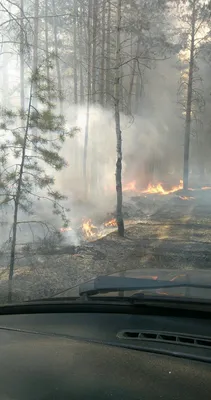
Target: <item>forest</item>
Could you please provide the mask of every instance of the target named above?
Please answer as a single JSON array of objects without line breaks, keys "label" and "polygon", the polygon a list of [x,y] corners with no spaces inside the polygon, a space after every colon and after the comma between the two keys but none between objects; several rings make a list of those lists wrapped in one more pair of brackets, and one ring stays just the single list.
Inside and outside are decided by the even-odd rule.
[{"label": "forest", "polygon": [[11,301],[12,284],[18,248],[24,242],[24,235],[32,241],[41,236],[40,232],[70,232],[69,239],[74,245],[80,241],[75,227],[81,226],[87,237],[91,237],[97,228],[94,220],[116,226],[120,237],[125,236],[125,195],[142,195],[145,202],[140,204],[140,213],[149,206],[145,195],[178,193],[181,199],[194,198],[190,191],[211,188],[211,136],[210,132],[211,120],[211,5],[209,1],[197,0],[59,0],[0,0],[1,13],[0,24],[1,42],[0,83],[0,208],[1,212],[0,243],[8,252],[9,296]]}]

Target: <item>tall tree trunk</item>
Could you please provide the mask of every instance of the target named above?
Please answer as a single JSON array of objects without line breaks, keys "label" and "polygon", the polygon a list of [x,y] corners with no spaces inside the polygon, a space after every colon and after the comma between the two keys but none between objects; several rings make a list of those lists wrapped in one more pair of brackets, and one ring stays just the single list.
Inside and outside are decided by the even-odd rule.
[{"label": "tall tree trunk", "polygon": [[106,54],[106,104],[107,106],[110,104],[111,96],[111,87],[110,83],[111,79],[110,77],[111,73],[111,7],[110,0],[108,0],[108,5],[107,24],[107,30],[106,41],[107,45]]},{"label": "tall tree trunk", "polygon": [[78,85],[77,66],[77,31],[78,9],[77,0],[74,0],[74,23],[73,36],[74,36],[73,40],[74,44],[74,103],[77,104],[78,102]]},{"label": "tall tree trunk", "polygon": [[21,109],[24,110],[25,108],[25,102],[24,83],[24,24],[23,20],[24,16],[24,4],[23,0],[21,0],[20,9],[20,101]]},{"label": "tall tree trunk", "polygon": [[[57,77],[58,87],[60,102],[60,113],[62,116],[63,112],[63,101],[62,90],[61,75],[59,58],[58,43],[57,32],[57,28],[56,17],[53,17],[53,23],[54,39],[55,51],[56,65]],[[52,3],[53,15],[57,15],[56,14],[55,0],[52,0]]]},{"label": "tall tree trunk", "polygon": [[50,77],[49,60],[49,48],[48,25],[48,0],[45,0],[45,43],[46,61],[46,71],[48,90],[47,89],[48,95],[48,99],[50,102]]},{"label": "tall tree trunk", "polygon": [[23,141],[22,152],[21,157],[21,161],[19,173],[17,181],[17,188],[14,201],[13,227],[12,230],[11,248],[10,255],[9,273],[8,288],[8,302],[12,302],[12,295],[13,289],[12,287],[14,271],[15,261],[16,248],[17,236],[18,214],[19,209],[20,201],[22,186],[23,177],[25,161],[25,155],[28,136],[29,124],[31,108],[32,98],[32,82],[31,84],[29,101],[25,133]]},{"label": "tall tree trunk", "polygon": [[94,104],[96,101],[96,66],[97,42],[97,23],[98,5],[98,0],[94,0],[93,7],[93,37],[92,41],[93,43],[92,62],[92,100]]},{"label": "tall tree trunk", "polygon": [[91,26],[92,4],[92,0],[89,0],[88,16],[87,27],[88,37],[88,41],[87,68],[87,99],[86,120],[85,131],[84,146],[83,167],[84,187],[85,195],[87,198],[88,192],[87,171],[87,156],[88,148],[89,126],[90,109],[91,87]]},{"label": "tall tree trunk", "polygon": [[[34,33],[33,52],[33,64],[32,68],[34,74],[35,73],[37,69],[38,65],[38,38],[39,20],[39,0],[35,0],[34,7]],[[37,101],[36,96],[34,93],[33,102],[33,106],[36,107],[37,105]]]},{"label": "tall tree trunk", "polygon": [[99,95],[100,103],[103,107],[104,105],[104,98],[105,98],[104,94],[105,88],[104,89],[105,70],[105,29],[105,20],[106,4],[106,0],[103,0],[102,5],[102,31],[101,54],[101,62],[100,81],[100,93]]},{"label": "tall tree trunk", "polygon": [[80,5],[80,46],[79,50],[80,58],[80,104],[84,104],[84,87],[83,68],[83,48],[84,50],[83,43],[84,40],[83,35],[83,14],[84,16],[83,7],[83,0],[81,0]]},{"label": "tall tree trunk", "polygon": [[196,7],[196,0],[193,0],[192,7],[191,30],[191,45],[190,52],[189,69],[188,78],[187,101],[186,106],[185,127],[184,150],[184,158],[183,181],[183,189],[188,191],[189,169],[189,154],[190,144],[191,122],[192,101],[193,87],[193,79],[194,59],[195,43],[195,39]]},{"label": "tall tree trunk", "polygon": [[[39,20],[39,0],[35,0],[34,7],[34,32],[33,51],[33,59],[32,72],[35,73],[36,73],[38,66],[38,44]],[[33,88],[32,90],[33,94],[32,103],[33,107],[37,109],[37,101],[36,92],[33,84]],[[36,127],[34,130],[35,134],[37,132]],[[35,150],[36,152],[36,147]]]},{"label": "tall tree trunk", "polygon": [[[49,40],[48,21],[48,0],[45,0],[45,46],[46,68],[47,86],[47,93],[49,105],[49,109],[51,100],[50,95],[50,61],[49,44]],[[50,130],[49,133],[49,137],[50,141],[49,146],[51,146],[51,142],[53,138],[53,134]]]},{"label": "tall tree trunk", "polygon": [[115,69],[116,67],[115,86],[115,122],[116,130],[117,150],[116,173],[116,182],[117,204],[117,208],[116,212],[117,216],[117,220],[118,232],[120,236],[124,236],[124,224],[122,210],[122,136],[120,124],[120,83],[121,77],[120,79],[121,51],[120,39],[121,25],[121,12],[122,0],[118,0],[117,5],[117,21],[116,44],[116,64]]}]

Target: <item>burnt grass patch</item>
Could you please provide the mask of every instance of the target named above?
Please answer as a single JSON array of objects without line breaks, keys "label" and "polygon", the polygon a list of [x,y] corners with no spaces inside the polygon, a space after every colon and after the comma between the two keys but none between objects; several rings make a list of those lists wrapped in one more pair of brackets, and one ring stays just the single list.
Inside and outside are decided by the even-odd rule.
[{"label": "burnt grass patch", "polygon": [[[82,242],[80,246],[67,245],[63,246],[54,246],[48,249],[43,247],[35,250],[28,248],[17,254],[14,279],[14,301],[24,300],[43,297],[47,297],[99,275],[132,269],[139,269],[152,268],[189,270],[194,269],[211,269],[211,198],[209,193],[209,200],[205,195],[205,201],[200,201],[194,196],[194,200],[186,201],[173,196],[168,199],[154,196],[147,198],[134,197],[124,205],[127,214],[126,218],[131,219],[131,225],[126,227],[124,239],[117,236],[117,232],[113,231],[106,236],[89,242]],[[3,252],[0,255],[0,302],[6,302],[8,268],[8,255]]]}]

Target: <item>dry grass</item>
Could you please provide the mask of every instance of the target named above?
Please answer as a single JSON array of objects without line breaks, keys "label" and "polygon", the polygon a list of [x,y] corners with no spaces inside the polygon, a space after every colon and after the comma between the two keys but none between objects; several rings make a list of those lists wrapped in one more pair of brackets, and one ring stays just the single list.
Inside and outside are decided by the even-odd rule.
[{"label": "dry grass", "polygon": [[[38,255],[24,254],[24,258],[20,258],[15,268],[14,283],[14,301],[49,296],[55,293],[87,280],[97,275],[111,273],[128,269],[147,268],[177,268],[183,270],[191,269],[210,268],[211,264],[211,216],[206,208],[192,208],[188,205],[180,209],[165,204],[162,210],[160,209],[144,222],[127,227],[125,238],[119,238],[115,232],[95,241],[79,247],[76,254],[54,254]],[[8,269],[4,265],[0,271],[0,302],[6,301]]]}]

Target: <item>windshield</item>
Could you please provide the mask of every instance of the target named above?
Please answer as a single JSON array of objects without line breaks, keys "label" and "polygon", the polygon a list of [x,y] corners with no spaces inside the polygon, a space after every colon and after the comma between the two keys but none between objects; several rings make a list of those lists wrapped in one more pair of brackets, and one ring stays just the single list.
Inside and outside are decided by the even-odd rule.
[{"label": "windshield", "polygon": [[[16,302],[56,296],[71,296],[69,289],[96,277],[110,274],[171,281],[181,276],[189,283],[193,277],[194,284],[211,285],[211,212],[211,137],[210,133],[211,119],[211,5],[209,1],[197,0],[147,0],[141,1],[111,0],[71,0],[68,4],[62,0],[43,1],[5,0],[1,4],[0,135],[0,303]],[[211,300],[211,290],[200,287],[200,292],[188,290],[188,297],[204,297]],[[187,296],[187,291],[181,289],[177,292],[162,289],[152,292],[158,296],[162,294]]]}]

